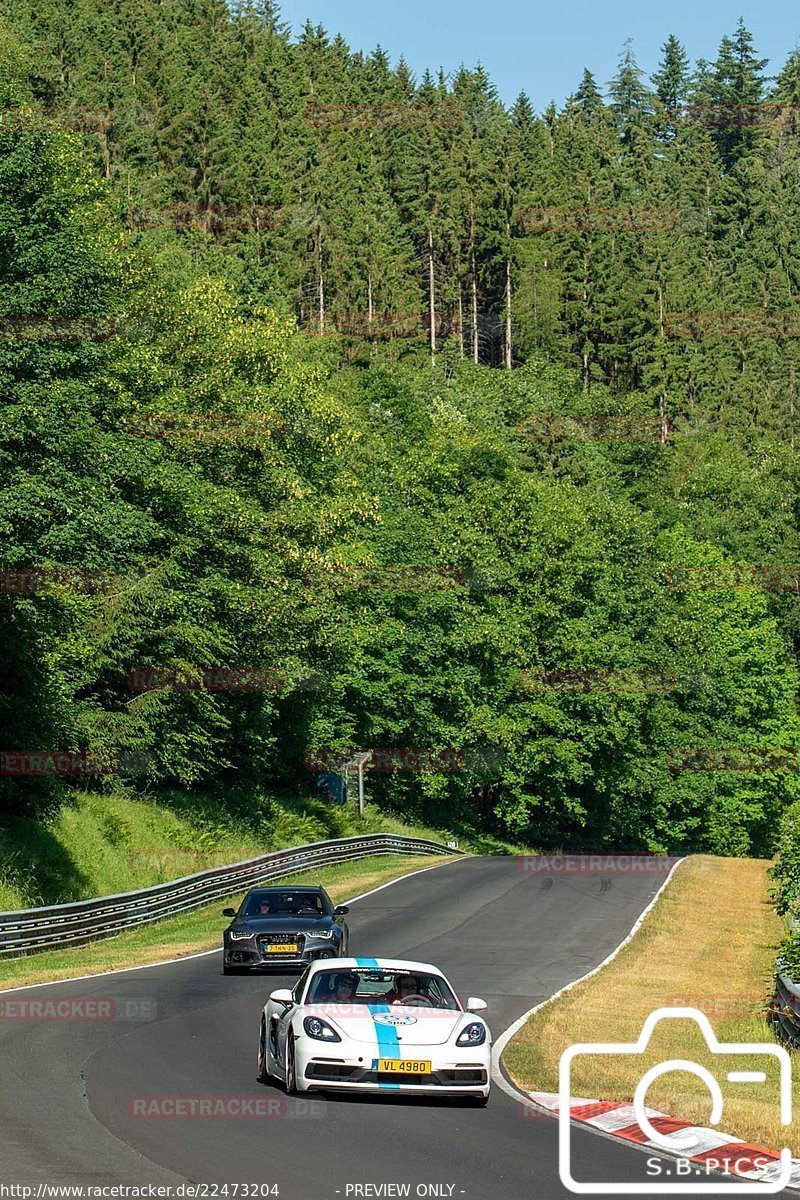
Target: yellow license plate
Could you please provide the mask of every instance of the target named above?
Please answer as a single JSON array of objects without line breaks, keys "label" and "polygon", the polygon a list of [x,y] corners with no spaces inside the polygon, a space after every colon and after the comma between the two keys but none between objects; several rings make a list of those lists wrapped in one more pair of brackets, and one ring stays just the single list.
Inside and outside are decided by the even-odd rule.
[{"label": "yellow license plate", "polygon": [[298,953],[298,944],[286,944],[272,944],[267,946],[268,953],[279,953],[283,954],[288,953]]},{"label": "yellow license plate", "polygon": [[373,1063],[373,1068],[380,1073],[399,1073],[409,1075],[431,1074],[431,1060],[398,1059],[380,1058]]}]

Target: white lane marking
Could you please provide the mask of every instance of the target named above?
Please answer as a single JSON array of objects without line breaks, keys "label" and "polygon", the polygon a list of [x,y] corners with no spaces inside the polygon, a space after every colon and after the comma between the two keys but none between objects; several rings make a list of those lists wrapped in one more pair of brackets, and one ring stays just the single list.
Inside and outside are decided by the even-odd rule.
[{"label": "white lane marking", "polygon": [[[114,969],[107,971],[81,975],[0,990],[0,996],[25,990],[29,990],[120,974],[180,963],[203,957],[221,953],[222,947],[220,946],[212,949],[185,955],[172,959],[163,960],[131,967]],[[466,853],[463,858],[437,863],[425,868],[410,872],[342,902],[349,906],[395,884],[414,876],[458,862],[465,861],[473,856]]]},{"label": "white lane marking", "polygon": [[529,1107],[536,1107],[528,1094],[520,1090],[503,1075],[500,1066],[502,1055],[509,1041],[526,1023],[532,1015],[587,979],[595,975],[616,958],[622,949],[630,943],[672,879],[675,872],[686,859],[682,858],[677,860],[663,884],[643,911],[626,937],[599,965],[579,978],[574,980],[543,1001],[536,1004],[504,1031],[494,1043],[492,1053],[492,1079],[499,1087],[516,1100],[522,1099]]}]

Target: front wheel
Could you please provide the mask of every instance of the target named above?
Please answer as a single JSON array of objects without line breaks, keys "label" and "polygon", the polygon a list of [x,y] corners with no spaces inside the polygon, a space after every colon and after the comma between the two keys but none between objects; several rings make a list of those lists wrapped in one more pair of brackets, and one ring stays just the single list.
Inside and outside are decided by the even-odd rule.
[{"label": "front wheel", "polygon": [[483,1108],[487,1106],[489,1098],[489,1095],[477,1095],[475,1096],[470,1096],[463,1098],[469,1107]]},{"label": "front wheel", "polygon": [[270,1076],[268,1068],[268,1060],[267,1037],[266,1023],[262,1017],[260,1028],[258,1056],[258,1073],[257,1078],[260,1083],[265,1084],[269,1082]]},{"label": "front wheel", "polygon": [[238,975],[247,973],[247,969],[228,965],[227,963],[223,962],[223,975]]},{"label": "front wheel", "polygon": [[297,1095],[297,1088],[296,1063],[294,1044],[294,1039],[290,1032],[287,1037],[286,1062],[285,1085],[285,1090],[288,1095]]}]

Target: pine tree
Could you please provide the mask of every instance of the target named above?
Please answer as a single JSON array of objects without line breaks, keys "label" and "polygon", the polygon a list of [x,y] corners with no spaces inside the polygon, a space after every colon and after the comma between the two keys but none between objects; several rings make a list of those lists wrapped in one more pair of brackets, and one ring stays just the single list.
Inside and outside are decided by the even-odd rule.
[{"label": "pine tree", "polygon": [[682,44],[675,35],[671,34],[662,47],[662,58],[658,70],[651,77],[661,109],[658,116],[662,137],[666,139],[674,137],[676,124],[682,119],[681,108],[687,100],[691,84],[691,74],[688,57]]},{"label": "pine tree", "polygon": [[758,133],[752,128],[751,113],[754,107],[761,104],[764,97],[766,81],[763,71],[769,60],[756,57],[753,45],[753,38],[740,17],[734,37],[724,36],[721,40],[717,58],[710,69],[704,63],[702,75],[695,84],[695,101],[703,105],[720,106],[720,120],[713,123],[721,125],[714,135],[725,167],[729,167],[742,155],[754,146]]},{"label": "pine tree", "polygon": [[650,77],[655,88],[658,99],[667,111],[676,108],[685,102],[690,84],[690,74],[688,57],[682,44],[672,33],[662,47],[662,58],[658,71]]},{"label": "pine tree", "polygon": [[637,131],[649,129],[654,110],[653,105],[654,98],[653,94],[642,81],[643,72],[636,62],[631,40],[629,38],[621,55],[617,73],[609,84],[610,105],[619,125],[621,141],[625,147],[630,147],[636,141]]},{"label": "pine tree", "polygon": [[592,72],[584,67],[581,82],[574,96],[574,101],[581,113],[585,116],[591,116],[603,107],[603,99]]}]

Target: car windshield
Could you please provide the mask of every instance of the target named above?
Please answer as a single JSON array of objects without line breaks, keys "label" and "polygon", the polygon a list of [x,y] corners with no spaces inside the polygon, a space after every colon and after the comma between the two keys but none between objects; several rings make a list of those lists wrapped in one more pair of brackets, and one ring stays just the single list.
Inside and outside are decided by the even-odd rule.
[{"label": "car windshield", "polygon": [[318,916],[325,915],[327,911],[323,898],[320,894],[287,891],[256,892],[248,898],[243,915],[248,917],[257,916]]},{"label": "car windshield", "polygon": [[314,975],[306,1004],[320,1004],[408,1005],[461,1011],[461,1007],[456,997],[442,976],[426,972],[401,969],[383,969],[350,968],[320,971]]}]

